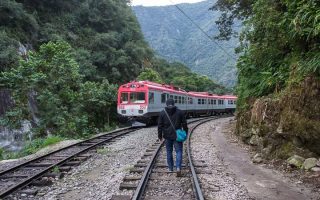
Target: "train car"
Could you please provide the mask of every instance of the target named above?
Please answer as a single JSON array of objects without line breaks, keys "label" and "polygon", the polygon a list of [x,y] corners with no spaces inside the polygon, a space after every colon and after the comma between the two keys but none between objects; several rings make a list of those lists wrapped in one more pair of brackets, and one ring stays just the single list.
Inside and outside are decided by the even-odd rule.
[{"label": "train car", "polygon": [[236,97],[230,95],[220,96],[206,92],[187,92],[183,89],[172,86],[173,85],[160,84],[148,81],[134,81],[120,86],[118,93],[118,100],[117,111],[120,116],[130,119],[134,121],[138,121],[146,124],[150,124],[156,122],[159,114],[165,106],[166,100],[170,98],[174,99],[176,107],[185,112],[187,116],[192,117],[203,115],[212,115],[224,113],[234,112],[236,107]]},{"label": "train car", "polygon": [[125,117],[145,123],[151,123],[157,121],[158,114],[165,106],[166,100],[169,98],[173,98],[178,108],[185,111],[187,108],[187,99],[188,93],[180,88],[177,88],[171,85],[160,84],[147,81],[134,81],[126,84],[121,85],[118,91],[118,102],[117,111],[121,116]]}]

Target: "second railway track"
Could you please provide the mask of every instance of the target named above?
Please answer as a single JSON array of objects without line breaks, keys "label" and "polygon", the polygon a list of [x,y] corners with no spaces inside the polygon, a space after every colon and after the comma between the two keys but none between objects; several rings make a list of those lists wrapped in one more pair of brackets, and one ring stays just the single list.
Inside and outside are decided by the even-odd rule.
[{"label": "second railway track", "polygon": [[58,174],[52,173],[57,169],[60,171],[66,171],[70,170],[71,166],[79,165],[82,161],[86,160],[90,155],[90,151],[101,145],[103,145],[114,140],[115,139],[124,136],[129,133],[138,130],[138,128],[124,128],[104,134],[98,136],[90,139],[85,140],[58,150],[23,163],[8,169],[0,172],[0,199],[6,198],[11,194],[15,193],[29,185],[40,185],[45,184],[45,180],[41,178],[56,176]]},{"label": "second railway track", "polygon": [[188,139],[185,143],[184,148],[184,152],[187,156],[183,155],[182,173],[182,177],[176,177],[175,173],[169,173],[167,168],[166,159],[166,152],[163,143],[155,143],[148,149],[140,161],[130,170],[130,174],[125,177],[120,187],[121,192],[118,194],[113,196],[112,200],[120,200],[131,199],[135,200],[140,199],[154,200],[187,199],[198,199],[202,200],[204,199],[201,188],[199,183],[197,174],[201,174],[212,173],[206,169],[207,166],[204,160],[195,160],[191,154],[190,139],[194,130],[202,124],[217,118],[208,118],[190,122],[189,127],[190,131]]}]

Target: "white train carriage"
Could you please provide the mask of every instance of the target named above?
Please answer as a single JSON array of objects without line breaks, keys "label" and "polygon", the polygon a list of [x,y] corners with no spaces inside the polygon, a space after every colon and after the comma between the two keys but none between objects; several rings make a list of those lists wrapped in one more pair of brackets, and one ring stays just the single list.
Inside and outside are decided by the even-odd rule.
[{"label": "white train carriage", "polygon": [[118,102],[117,111],[121,116],[129,118],[134,118],[145,123],[154,122],[156,121],[159,114],[166,104],[166,100],[170,98],[174,99],[176,106],[185,112],[188,116],[211,115],[228,112],[234,112],[236,107],[236,97],[230,95],[220,96],[206,92],[187,92],[171,85],[160,84],[147,81],[134,81],[120,86],[118,93]]}]

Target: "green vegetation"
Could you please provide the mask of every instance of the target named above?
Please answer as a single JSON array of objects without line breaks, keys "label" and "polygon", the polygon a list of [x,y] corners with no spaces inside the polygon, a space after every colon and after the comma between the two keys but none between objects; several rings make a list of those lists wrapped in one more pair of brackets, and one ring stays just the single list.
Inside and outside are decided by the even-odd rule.
[{"label": "green vegetation", "polygon": [[38,134],[45,136],[48,130],[54,130],[56,134],[65,136],[80,135],[87,135],[94,132],[96,127],[103,127],[106,120],[103,120],[108,116],[107,112],[116,97],[116,85],[110,85],[106,80],[100,83],[88,81],[84,82],[83,77],[79,72],[79,67],[73,56],[71,47],[66,42],[60,42],[54,43],[50,42],[41,46],[38,52],[30,53],[28,61],[22,60],[17,68],[13,68],[7,72],[3,72],[0,80],[12,90],[13,97],[16,102],[15,108],[17,115],[9,116],[8,122],[12,123],[27,119],[30,114],[28,104],[28,97],[31,90],[36,96],[38,107],[38,111],[37,115],[40,120],[36,129]]},{"label": "green vegetation", "polygon": [[41,149],[48,146],[52,145],[64,140],[65,139],[59,136],[49,136],[45,138],[37,138],[28,143],[27,144],[21,151],[15,152],[7,152],[3,150],[2,151],[2,156],[0,160],[5,159],[14,159],[22,157],[35,153]]},{"label": "green vegetation", "polygon": [[59,173],[60,171],[59,167],[57,166],[55,166],[52,171],[54,173]]},{"label": "green vegetation", "polygon": [[102,148],[98,148],[97,151],[98,154],[106,155],[111,151],[108,147],[104,147]]},{"label": "green vegetation", "polygon": [[174,62],[175,63],[169,63],[162,59],[159,59],[154,61],[153,66],[156,71],[158,71],[164,83],[171,84],[182,88],[188,91],[207,91],[215,93],[223,94],[224,93],[229,92],[231,91],[222,86],[217,84],[206,76],[204,75],[199,75],[195,73],[191,72],[191,70],[183,64]]},{"label": "green vegetation", "polygon": [[[276,149],[275,156],[285,158],[297,152],[301,155],[311,155],[315,153],[320,154],[319,146],[320,142],[320,40],[320,2],[316,0],[294,0],[290,1],[284,0],[248,0],[244,1],[238,0],[229,1],[225,0],[218,0],[212,9],[221,10],[222,14],[217,23],[220,29],[219,39],[230,39],[234,35],[233,24],[236,20],[243,20],[244,28],[240,34],[240,40],[241,44],[237,49],[240,55],[237,65],[239,71],[237,92],[239,97],[237,105],[239,110],[237,128],[239,135],[252,136],[251,128],[257,125],[265,141],[264,145],[259,147],[261,149],[265,148]],[[255,116],[260,116],[261,120],[254,120]],[[267,125],[267,131],[262,130]],[[303,153],[300,147],[305,147]]]},{"label": "green vegetation", "polygon": [[2,160],[4,156],[3,153],[4,155],[4,151],[1,147],[0,149],[0,160]]},{"label": "green vegetation", "polygon": [[161,78],[159,73],[151,68],[146,68],[146,70],[145,68],[137,78],[137,80],[141,81],[143,80],[147,80],[158,83],[163,83],[163,82],[162,78]]},{"label": "green vegetation", "polygon": [[[160,56],[172,62],[181,62],[190,68],[195,73],[206,75],[215,82],[231,88],[236,85],[236,69],[235,61],[230,59],[216,44],[211,41],[176,8],[173,6],[151,7],[144,7],[138,6],[133,8],[136,15],[141,25],[142,30],[151,47],[155,49],[156,53]],[[183,4],[179,5],[185,12],[189,16],[210,35],[214,36],[220,31],[216,28],[213,21],[218,20],[220,13],[216,12],[210,12],[209,9],[212,5],[212,1],[204,1],[193,4]],[[234,55],[234,48],[237,44],[237,40],[233,38],[229,41],[220,41],[219,44],[231,54]]]},{"label": "green vegetation", "polygon": [[281,91],[291,84],[299,82],[307,75],[313,74],[315,76],[319,77],[320,73],[320,43],[319,39],[320,33],[320,16],[319,12],[320,6],[320,2],[315,0],[308,1],[302,0],[287,1],[283,0],[270,1],[264,0],[255,1],[249,0],[244,3],[238,0],[232,1],[219,0],[216,4],[214,8],[225,12],[218,22],[220,25],[220,37],[229,39],[232,34],[232,30],[231,26],[234,19],[244,19],[244,29],[240,34],[241,44],[237,51],[242,54],[238,60],[239,78],[238,94],[240,98],[239,105],[244,106],[247,100],[252,97],[259,97]]}]

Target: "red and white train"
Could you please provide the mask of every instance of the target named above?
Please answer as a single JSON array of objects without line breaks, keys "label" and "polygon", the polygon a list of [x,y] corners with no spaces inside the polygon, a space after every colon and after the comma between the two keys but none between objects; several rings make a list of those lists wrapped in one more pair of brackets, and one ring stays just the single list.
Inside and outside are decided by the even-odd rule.
[{"label": "red and white train", "polygon": [[211,94],[207,92],[187,92],[171,85],[160,84],[148,81],[134,81],[120,86],[118,92],[117,113],[126,118],[131,118],[144,123],[148,123],[156,121],[160,112],[164,109],[167,98],[173,98],[176,106],[185,112],[188,117],[194,117],[202,115],[214,115],[222,113],[233,113],[236,108],[236,103],[237,97],[230,95],[219,96],[215,94]]}]

